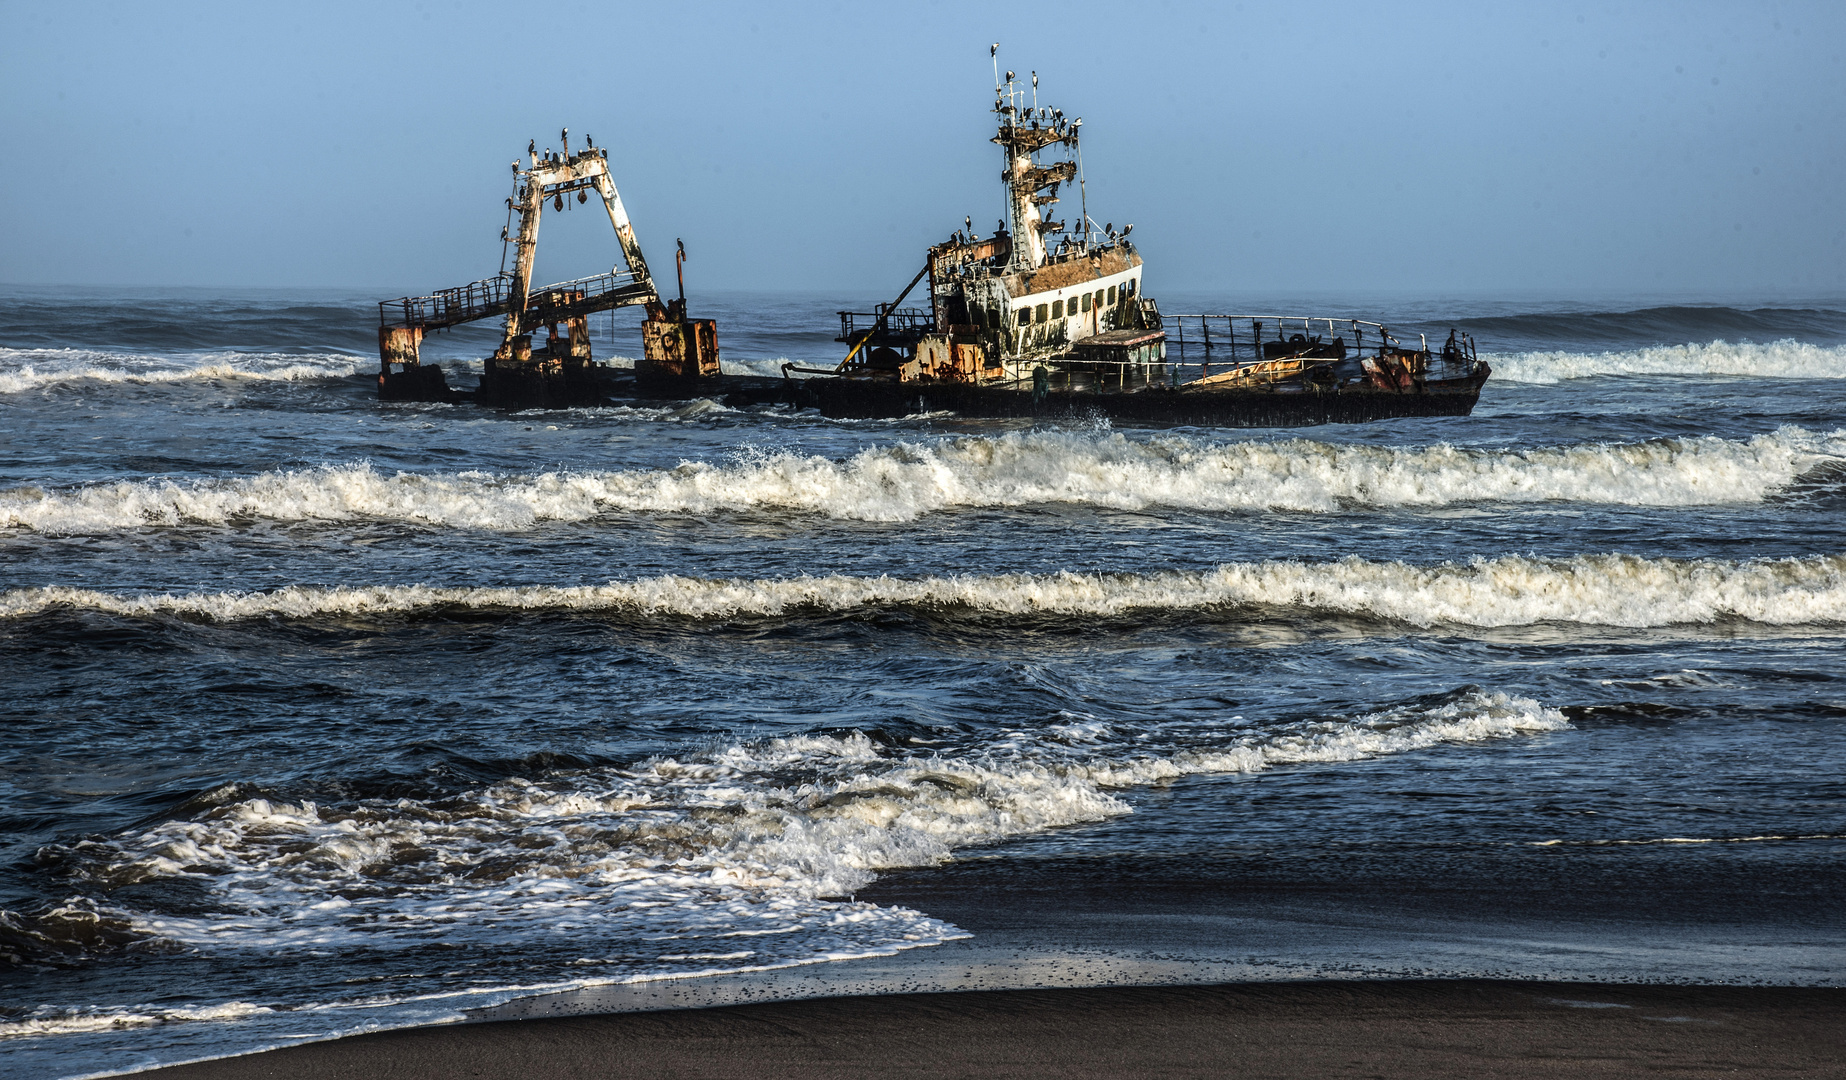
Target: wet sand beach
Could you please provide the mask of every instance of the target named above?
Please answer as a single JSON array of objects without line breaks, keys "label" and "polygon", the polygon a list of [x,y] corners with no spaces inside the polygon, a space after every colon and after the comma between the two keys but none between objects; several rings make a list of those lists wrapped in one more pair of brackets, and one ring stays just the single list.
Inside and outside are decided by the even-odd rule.
[{"label": "wet sand beach", "polygon": [[1031,990],[830,998],[713,1008],[482,1023],[384,1032],[159,1070],[141,1075],[167,1080],[519,1077],[992,1077],[1572,1077],[1839,1076],[1846,1067],[1846,990],[1778,987],[1634,986],[1470,980],[1320,982]]}]

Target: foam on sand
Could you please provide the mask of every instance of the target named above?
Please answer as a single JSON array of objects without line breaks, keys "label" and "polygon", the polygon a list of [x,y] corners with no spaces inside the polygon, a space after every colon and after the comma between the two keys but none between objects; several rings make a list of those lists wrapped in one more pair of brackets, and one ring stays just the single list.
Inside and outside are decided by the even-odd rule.
[{"label": "foam on sand", "polygon": [[902,442],[867,449],[842,461],[791,452],[744,454],[724,463],[687,462],[670,469],[499,474],[475,471],[448,474],[388,473],[360,463],[219,479],[125,481],[54,490],[26,486],[0,492],[0,526],[57,534],[99,533],[159,526],[230,525],[240,520],[311,521],[385,520],[440,527],[519,531],[547,521],[579,522],[614,513],[808,513],[853,520],[904,521],[955,509],[1057,504],[1132,510],[1157,507],[1215,511],[1332,512],[1348,508],[1435,508],[1479,502],[1568,502],[1660,506],[1754,503],[1771,497],[1816,468],[1846,460],[1846,431],[1819,433],[1791,426],[1743,440],[1703,437],[1518,450],[1352,445],[1309,440],[1212,442],[1175,435],[1133,440],[1120,434],[1032,433]]},{"label": "foam on sand", "polygon": [[446,609],[607,613],[700,619],[870,613],[893,607],[989,617],[1122,616],[1260,607],[1391,620],[1422,627],[1444,625],[1495,627],[1555,622],[1627,627],[1654,627],[1740,619],[1773,625],[1846,623],[1846,555],[1742,561],[1657,559],[1611,554],[1556,559],[1513,557],[1423,565],[1353,558],[1323,563],[1272,561],[1224,564],[1210,571],[1139,574],[1020,574],[903,578],[835,575],[766,579],[709,579],[669,575],[588,586],[446,587],[418,585],[296,586],[269,591],[126,595],[60,586],[15,589],[0,595],[0,617],[20,618],[63,606],[135,617],[170,616],[217,621],[257,618],[391,617]]}]

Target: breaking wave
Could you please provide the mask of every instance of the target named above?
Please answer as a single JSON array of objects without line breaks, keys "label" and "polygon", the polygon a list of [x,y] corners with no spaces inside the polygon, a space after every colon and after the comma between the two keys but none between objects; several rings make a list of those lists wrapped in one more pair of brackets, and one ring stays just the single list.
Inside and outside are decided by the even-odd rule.
[{"label": "breaking wave", "polygon": [[1422,565],[1354,558],[1325,563],[1274,561],[1228,564],[1206,572],[960,576],[911,579],[835,575],[769,579],[708,579],[670,575],[591,586],[453,587],[402,585],[285,588],[272,591],[123,595],[59,586],[24,588],[0,594],[0,617],[24,617],[62,606],[136,617],[163,615],[217,621],[270,617],[294,618],[399,616],[447,609],[624,613],[642,616],[705,619],[794,616],[806,613],[857,614],[889,609],[958,612],[1001,617],[1076,616],[1116,617],[1153,612],[1197,613],[1257,606],[1388,620],[1424,627],[1443,625],[1495,627],[1554,622],[1627,627],[1654,627],[1740,619],[1776,626],[1846,622],[1846,555],[1745,561],[1656,559],[1610,554],[1557,559],[1513,557]]},{"label": "breaking wave", "polygon": [[[725,374],[772,377],[777,379],[785,377],[781,366],[792,361],[787,357],[770,357],[766,358],[720,359],[721,368]],[[831,366],[832,361],[793,361],[805,368],[824,367]],[[809,378],[811,373],[789,373],[791,378]]]},{"label": "breaking wave", "polygon": [[19,393],[49,385],[87,381],[144,384],[220,379],[243,379],[285,381],[338,378],[355,374],[366,362],[357,357],[339,354],[257,353],[226,351],[161,356],[76,349],[0,349],[0,394]]},{"label": "breaking wave", "polygon": [[870,521],[905,521],[950,509],[1053,504],[1129,509],[1172,507],[1210,511],[1267,510],[1330,512],[1351,507],[1441,507],[1459,503],[1555,501],[1664,506],[1759,502],[1822,464],[1846,460],[1846,430],[1824,434],[1788,427],[1743,441],[1706,437],[1523,450],[1349,445],[1300,439],[1214,443],[1173,435],[1135,441],[1119,435],[1040,432],[886,444],[841,460],[789,452],[741,456],[727,463],[687,462],[673,469],[549,472],[537,475],[384,473],[362,463],[222,479],[126,481],[61,490],[22,487],[0,492],[0,526],[69,535],[190,524],[224,525],[244,518],[289,521],[393,520],[436,526],[517,531],[546,521],[579,522],[616,512],[794,512]]},{"label": "breaking wave", "polygon": [[[1562,714],[1528,699],[1467,687],[1368,713],[1261,722],[1239,716],[1123,729],[1088,715],[1061,713],[1053,723],[951,747],[882,746],[858,732],[751,740],[619,766],[558,771],[434,799],[375,799],[332,805],[247,794],[233,785],[210,794],[190,816],[132,833],[45,849],[80,890],[104,893],[157,881],[191,880],[210,891],[212,911],[180,915],[89,905],[91,919],[108,919],[143,941],[192,950],[396,948],[487,946],[516,936],[529,951],[557,947],[606,976],[633,978],[779,965],[929,945],[963,935],[953,927],[917,912],[844,899],[888,869],[941,864],[961,849],[1131,813],[1122,791],[1187,775],[1249,773],[1287,764],[1343,762],[1570,727]],[[0,1025],[0,1034],[43,1034],[48,1016]],[[29,927],[11,916],[14,942]]]},{"label": "breaking wave", "polygon": [[[192,814],[140,830],[43,849],[77,890],[107,894],[128,886],[186,887],[209,895],[208,912],[146,911],[78,897],[37,918],[0,911],[0,948],[54,963],[97,951],[97,924],[129,949],[259,956],[439,950],[448,983],[302,987],[312,997],[97,1007],[39,1006],[0,1018],[0,1041],[211,1021],[239,1023],[259,1045],[462,1017],[460,1011],[527,994],[601,984],[763,970],[898,952],[968,936],[956,927],[913,910],[849,898],[886,869],[941,864],[960,849],[1132,813],[1123,790],[1188,775],[1250,773],[1288,764],[1343,762],[1569,728],[1563,714],[1528,699],[1466,687],[1364,714],[1252,723],[1241,716],[1120,731],[1094,717],[1063,712],[1052,724],[958,747],[881,746],[859,732],[743,741],[629,764],[553,772],[432,799],[373,799],[330,805],[258,795],[232,784],[192,800]],[[525,984],[508,986],[492,966],[475,976],[470,959],[501,955],[514,940]]]},{"label": "breaking wave", "polygon": [[1534,351],[1488,355],[1496,379],[1516,382],[1548,384],[1585,377],[1635,375],[1732,376],[1791,379],[1846,379],[1846,346],[1823,346],[1788,339],[1766,343],[1732,343],[1720,340],[1704,344],[1665,345],[1596,353],[1560,351]]}]

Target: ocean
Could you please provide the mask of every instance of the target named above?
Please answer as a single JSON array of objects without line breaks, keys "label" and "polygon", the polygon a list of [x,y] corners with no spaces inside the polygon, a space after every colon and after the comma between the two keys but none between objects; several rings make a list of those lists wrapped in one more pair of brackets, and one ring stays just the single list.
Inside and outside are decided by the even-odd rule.
[{"label": "ocean", "polygon": [[[1262,311],[1376,319],[1407,333],[1469,332],[1495,370],[1473,416],[1287,430],[1133,427],[1080,416],[1028,424],[933,415],[858,423],[700,399],[520,413],[375,400],[375,295],[341,291],[5,289],[0,318],[0,1073],[55,1078],[129,1070],[371,1030],[551,1008],[619,1007],[622,994],[730,995],[1149,981],[1407,976],[1841,985],[1846,971],[1846,303],[1267,302],[1162,295],[1167,311]],[[695,302],[737,373],[837,359],[834,309],[874,297],[723,295]],[[495,335],[476,327],[425,344],[465,384]],[[620,363],[640,347],[633,313],[596,324],[598,358]]]}]

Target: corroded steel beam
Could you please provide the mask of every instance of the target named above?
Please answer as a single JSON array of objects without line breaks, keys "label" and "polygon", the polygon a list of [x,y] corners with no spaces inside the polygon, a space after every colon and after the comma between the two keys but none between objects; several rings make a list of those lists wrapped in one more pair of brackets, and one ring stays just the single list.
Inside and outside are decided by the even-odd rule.
[{"label": "corroded steel beam", "polygon": [[[589,150],[576,155],[532,157],[530,166],[519,173],[521,182],[514,208],[519,216],[513,277],[506,303],[502,352],[508,348],[513,339],[539,325],[623,306],[658,304],[658,297],[630,220],[608,172],[606,150]],[[545,202],[588,187],[596,190],[601,198],[632,278],[629,284],[569,297],[533,289],[530,277],[536,250],[538,230]]]}]

